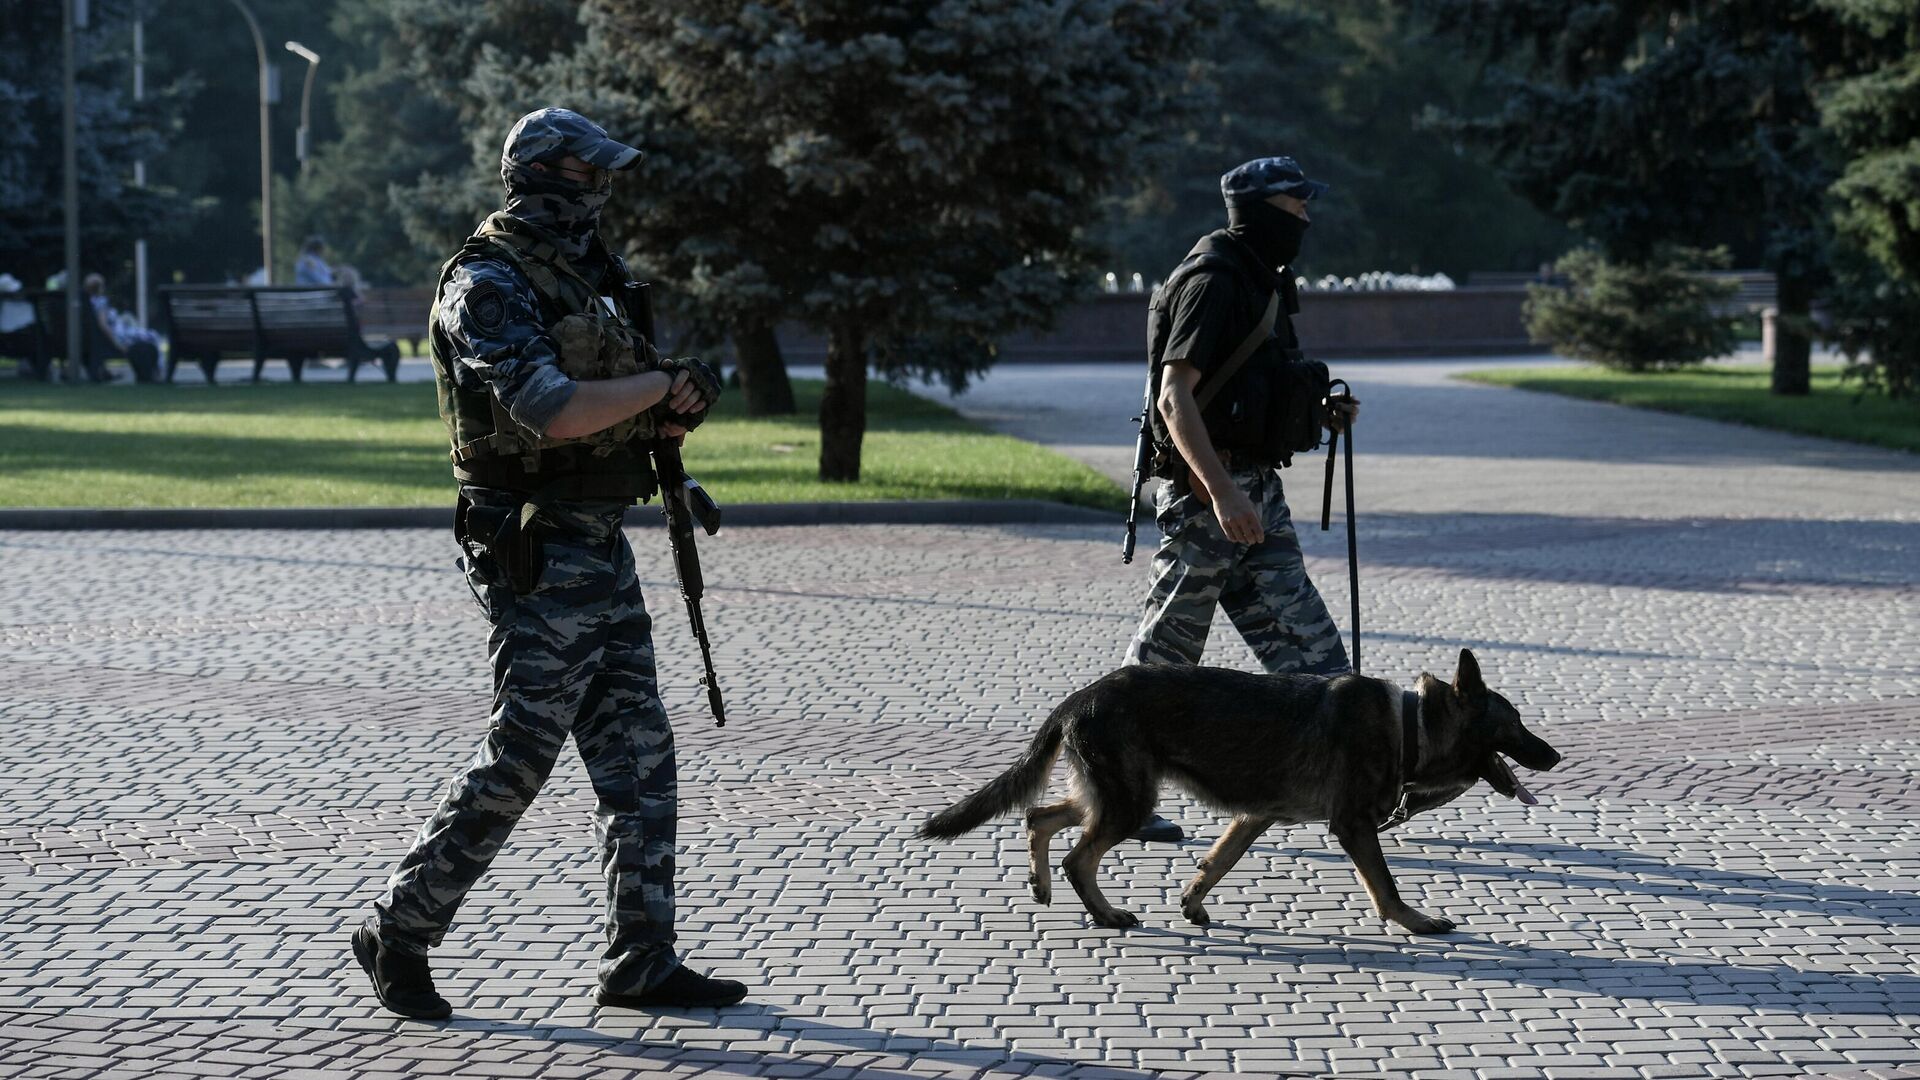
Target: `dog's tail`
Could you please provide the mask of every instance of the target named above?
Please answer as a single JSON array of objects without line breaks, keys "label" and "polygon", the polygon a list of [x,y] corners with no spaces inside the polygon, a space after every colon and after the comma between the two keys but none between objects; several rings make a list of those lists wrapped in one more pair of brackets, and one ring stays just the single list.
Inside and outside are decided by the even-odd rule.
[{"label": "dog's tail", "polygon": [[973,830],[994,817],[1011,809],[1030,805],[1045,788],[1063,739],[1065,717],[1074,699],[1070,699],[1053,711],[1030,742],[1021,758],[983,788],[928,819],[917,832],[921,838],[952,838]]}]

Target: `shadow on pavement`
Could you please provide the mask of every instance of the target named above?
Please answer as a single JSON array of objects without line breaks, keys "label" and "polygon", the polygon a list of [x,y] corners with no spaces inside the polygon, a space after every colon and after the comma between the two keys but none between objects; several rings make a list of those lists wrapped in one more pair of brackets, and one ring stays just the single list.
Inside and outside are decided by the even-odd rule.
[{"label": "shadow on pavement", "polygon": [[1808,1015],[1920,1015],[1920,977],[1907,974],[1870,975],[1812,971],[1776,964],[1739,964],[1689,957],[1670,962],[1575,952],[1518,942],[1495,941],[1464,929],[1446,937],[1414,938],[1385,930],[1380,937],[1324,936],[1315,944],[1266,944],[1257,939],[1273,936],[1298,937],[1282,928],[1217,922],[1203,932],[1151,927],[1128,932],[1128,948],[1137,955],[1202,956],[1240,955],[1284,967],[1312,967],[1323,976],[1330,970],[1399,972],[1547,988],[1617,999],[1741,1007],[1759,1013],[1775,1012]]},{"label": "shadow on pavement", "polygon": [[[662,1011],[681,1020],[660,1037],[614,1035],[593,1028],[568,1025],[457,1019],[438,1026],[476,1034],[545,1040],[598,1050],[591,1060],[568,1059],[569,1065],[615,1065],[641,1060],[662,1064],[702,1064],[706,1075],[803,1075],[824,1066],[822,1058],[874,1080],[919,1080],[925,1076],[885,1062],[933,1061],[996,1075],[1094,1076],[1109,1080],[1152,1080],[1158,1072],[996,1048],[979,1048],[960,1042],[828,1024],[816,1018],[768,1006],[749,1005],[716,1013]],[[671,1033],[704,1027],[741,1031],[743,1042],[772,1039],[828,1045],[785,1051],[720,1051],[676,1046]],[[884,1046],[874,1046],[876,1034],[884,1039]]]},{"label": "shadow on pavement", "polygon": [[[1760,872],[1734,871],[1668,863],[1647,854],[1615,848],[1594,848],[1547,842],[1503,842],[1424,838],[1409,842],[1429,846],[1525,854],[1540,860],[1533,866],[1428,858],[1402,849],[1389,855],[1395,865],[1509,879],[1543,878],[1598,891],[1615,891],[1688,898],[1703,903],[1730,903],[1759,910],[1804,912],[1831,918],[1852,918],[1888,926],[1920,926],[1920,895],[1785,878]],[[1618,871],[1619,877],[1577,873],[1564,868],[1566,863]],[[1657,875],[1665,880],[1643,880],[1648,875]]]},{"label": "shadow on pavement", "polygon": [[[1641,519],[1542,514],[1446,513],[1361,513],[1359,542],[1363,576],[1369,564],[1435,569],[1475,579],[1547,581],[1568,584],[1609,584],[1678,591],[1761,593],[1820,586],[1882,590],[1911,590],[1920,580],[1912,553],[1920,548],[1920,522],[1775,518]],[[1330,533],[1318,530],[1317,499],[1312,507],[1296,508],[1295,528],[1307,553],[1346,561],[1344,522],[1337,513]]]}]

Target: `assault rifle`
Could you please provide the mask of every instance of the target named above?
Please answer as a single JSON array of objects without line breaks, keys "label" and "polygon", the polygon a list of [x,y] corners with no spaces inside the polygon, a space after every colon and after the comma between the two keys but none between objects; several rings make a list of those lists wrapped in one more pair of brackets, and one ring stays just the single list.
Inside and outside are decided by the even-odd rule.
[{"label": "assault rifle", "polygon": [[1153,378],[1150,370],[1143,396],[1142,409],[1137,419],[1139,425],[1133,469],[1133,479],[1123,547],[1123,564],[1130,564],[1135,553],[1137,524],[1141,492],[1149,470],[1152,447],[1151,411],[1153,406]]},{"label": "assault rifle", "polygon": [[703,683],[717,726],[725,726],[724,709],[713,661],[710,642],[701,607],[704,587],[692,523],[696,518],[709,537],[719,531],[721,510],[700,484],[685,473],[679,448],[671,438],[651,441],[649,448],[661,490],[661,497],[678,584],[687,607],[691,629],[700,646],[704,668]]},{"label": "assault rifle", "polygon": [[[704,585],[692,523],[697,520],[709,537],[717,533],[721,523],[721,509],[703,487],[685,472],[679,446],[673,438],[662,437],[647,443],[657,478],[678,585],[686,604],[691,628],[701,650],[704,669],[702,681],[717,726],[725,726],[724,707],[711,652],[711,645],[701,607]],[[646,342],[654,341],[655,328],[648,284],[629,281],[624,283],[628,312]]]}]

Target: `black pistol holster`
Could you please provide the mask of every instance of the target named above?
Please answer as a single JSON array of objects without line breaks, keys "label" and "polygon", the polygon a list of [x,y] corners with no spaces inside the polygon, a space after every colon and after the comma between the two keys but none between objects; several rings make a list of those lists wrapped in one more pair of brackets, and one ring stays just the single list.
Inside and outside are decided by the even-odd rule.
[{"label": "black pistol holster", "polygon": [[478,506],[462,493],[457,501],[453,533],[469,566],[479,569],[481,576],[510,589],[517,597],[532,593],[544,560],[543,527],[536,519],[537,507],[531,502],[517,506]]}]

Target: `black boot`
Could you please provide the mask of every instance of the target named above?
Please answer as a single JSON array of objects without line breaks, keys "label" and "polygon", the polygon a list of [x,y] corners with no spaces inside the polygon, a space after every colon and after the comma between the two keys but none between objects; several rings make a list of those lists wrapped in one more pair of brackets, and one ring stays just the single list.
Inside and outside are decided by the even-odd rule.
[{"label": "black boot", "polygon": [[634,1008],[659,1007],[680,1007],[711,1008],[727,1006],[740,1002],[748,993],[745,984],[736,981],[711,978],[697,973],[683,966],[678,966],[659,984],[639,993],[617,994],[602,988],[596,998],[600,1005]]},{"label": "black boot", "polygon": [[425,956],[408,953],[385,947],[372,927],[363,925],[352,936],[353,954],[370,977],[379,1000],[389,1011],[405,1017],[420,1019],[446,1019],[452,1014],[451,1005],[436,992]]},{"label": "black boot", "polygon": [[1133,834],[1133,838],[1142,842],[1175,843],[1181,842],[1186,838],[1182,829],[1178,824],[1155,814]]}]

